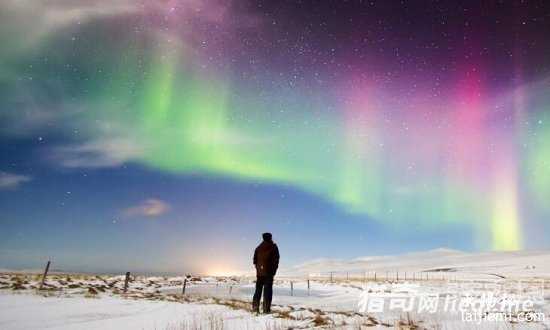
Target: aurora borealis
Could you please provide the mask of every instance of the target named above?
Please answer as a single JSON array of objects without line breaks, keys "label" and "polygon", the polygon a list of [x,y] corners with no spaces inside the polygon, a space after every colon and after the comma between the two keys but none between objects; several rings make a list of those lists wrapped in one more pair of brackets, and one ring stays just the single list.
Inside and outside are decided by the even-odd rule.
[{"label": "aurora borealis", "polygon": [[[271,230],[289,255],[309,244],[296,241],[296,236],[314,234],[327,245],[311,255],[298,252],[290,260],[331,255],[356,256],[442,246],[474,250],[510,250],[550,247],[547,233],[550,228],[550,45],[545,34],[550,28],[550,6],[541,2],[507,2],[479,5],[471,2],[434,1],[428,5],[402,1],[287,1],[283,2],[194,0],[183,1],[8,1],[0,4],[0,124],[3,182],[18,175],[27,179],[1,189],[4,250],[57,251],[63,247],[36,239],[36,215],[49,219],[42,226],[57,227],[73,249],[105,229],[112,233],[101,241],[101,247],[130,241],[147,251],[150,240],[165,239],[171,244],[151,253],[151,257],[181,249],[180,259],[198,269],[205,268],[189,258],[201,241],[217,240],[235,260],[231,266],[247,264],[240,255],[256,242],[253,228]],[[123,211],[143,201],[157,208],[140,218]],[[235,236],[219,239],[207,229],[214,227]],[[175,236],[189,235],[194,234],[180,247]],[[159,269],[176,269],[176,265],[152,265]],[[97,248],[98,243],[90,241],[85,250]],[[18,265],[3,254],[0,260]],[[216,251],[208,251],[208,258],[216,258]],[[321,209],[326,219],[317,218]]]}]

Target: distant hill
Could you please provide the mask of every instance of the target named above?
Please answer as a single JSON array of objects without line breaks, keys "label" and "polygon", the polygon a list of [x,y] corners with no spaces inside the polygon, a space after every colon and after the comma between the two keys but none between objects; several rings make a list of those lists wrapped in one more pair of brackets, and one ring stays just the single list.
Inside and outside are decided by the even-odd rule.
[{"label": "distant hill", "polygon": [[403,276],[406,271],[411,277],[413,273],[420,274],[430,273],[435,274],[446,274],[450,277],[454,276],[464,278],[500,278],[504,277],[519,278],[550,277],[550,251],[523,251],[470,253],[444,248],[420,252],[416,252],[393,256],[374,256],[362,257],[350,260],[332,259],[319,259],[304,263],[287,269],[281,270],[281,274],[290,276],[325,275],[331,272],[341,275],[345,273],[354,276],[361,276],[366,272],[371,273],[376,272],[382,279],[387,272],[393,273],[400,272]]}]

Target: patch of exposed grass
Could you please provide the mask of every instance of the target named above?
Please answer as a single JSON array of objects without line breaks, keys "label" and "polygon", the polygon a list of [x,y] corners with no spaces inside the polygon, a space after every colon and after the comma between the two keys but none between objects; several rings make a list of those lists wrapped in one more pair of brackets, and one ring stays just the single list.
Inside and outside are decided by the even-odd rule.
[{"label": "patch of exposed grass", "polygon": [[399,321],[397,321],[396,326],[397,329],[404,330],[416,330],[421,329],[420,325],[410,318],[410,314],[408,313],[407,313],[405,318],[401,317]]},{"label": "patch of exposed grass", "polygon": [[324,317],[319,313],[313,318],[312,322],[314,326],[319,327],[323,326],[327,326],[330,324],[329,319],[330,318]]}]

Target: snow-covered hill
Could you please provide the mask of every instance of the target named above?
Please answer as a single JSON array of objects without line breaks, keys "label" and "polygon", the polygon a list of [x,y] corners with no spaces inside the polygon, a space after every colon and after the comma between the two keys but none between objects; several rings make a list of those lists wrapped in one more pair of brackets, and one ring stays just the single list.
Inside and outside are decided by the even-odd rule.
[{"label": "snow-covered hill", "polygon": [[379,256],[363,257],[350,260],[328,259],[320,259],[301,264],[281,271],[282,274],[291,276],[324,275],[332,273],[336,275],[346,273],[355,276],[366,273],[372,273],[377,272],[379,276],[384,276],[386,272],[394,273],[398,272],[402,274],[406,273],[410,275],[414,273],[420,275],[428,273],[447,274],[459,277],[496,277],[527,278],[550,277],[550,251],[523,251],[468,253],[455,250],[441,248],[429,251],[409,253],[395,256]]}]

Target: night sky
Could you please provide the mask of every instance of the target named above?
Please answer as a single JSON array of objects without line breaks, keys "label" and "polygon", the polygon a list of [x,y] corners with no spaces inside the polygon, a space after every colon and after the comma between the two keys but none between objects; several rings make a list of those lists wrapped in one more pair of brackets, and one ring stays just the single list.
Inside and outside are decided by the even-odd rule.
[{"label": "night sky", "polygon": [[251,269],[251,255],[263,231],[271,231],[280,249],[282,267],[321,257],[340,258],[399,253],[443,247],[471,251],[534,249],[550,248],[550,3],[542,1],[252,1],[8,0],[0,2],[0,268],[37,268],[51,257],[57,269],[88,271],[154,271],[223,273]]}]

